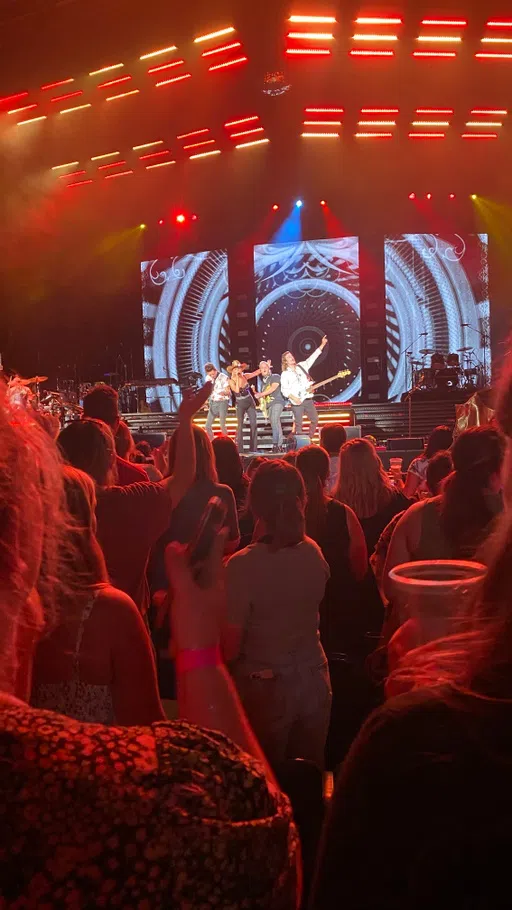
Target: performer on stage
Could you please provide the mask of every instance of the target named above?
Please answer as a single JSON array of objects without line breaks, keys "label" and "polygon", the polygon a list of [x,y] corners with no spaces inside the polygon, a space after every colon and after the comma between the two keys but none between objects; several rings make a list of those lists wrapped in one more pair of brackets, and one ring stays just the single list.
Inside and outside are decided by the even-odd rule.
[{"label": "performer on stage", "polygon": [[295,422],[295,434],[302,434],[303,418],[305,412],[310,422],[310,438],[313,439],[318,425],[318,414],[313,401],[313,393],[308,390],[314,381],[309,374],[309,370],[321,354],[328,341],[327,336],[324,336],[320,345],[314,353],[304,361],[297,363],[292,353],[288,351],[282,355],[281,391],[283,396],[290,400]]},{"label": "performer on stage", "polygon": [[255,393],[255,397],[260,403],[260,407],[265,417],[269,419],[271,424],[273,441],[273,452],[276,453],[281,450],[283,443],[283,434],[281,420],[282,412],[285,406],[285,402],[281,390],[281,378],[279,374],[272,372],[272,365],[270,361],[262,361],[259,365],[262,381],[261,391]]},{"label": "performer on stage", "polygon": [[214,435],[212,429],[215,420],[219,419],[221,430],[224,435],[227,435],[226,421],[229,404],[231,396],[230,382],[228,377],[225,373],[219,372],[215,366],[211,363],[205,364],[205,372],[208,378],[213,384],[213,388],[209,400],[208,415],[205,428],[210,440]]},{"label": "performer on stage", "polygon": [[249,373],[244,372],[249,366],[235,359],[227,370],[231,377],[228,384],[235,395],[237,418],[237,434],[236,441],[239,452],[243,453],[243,425],[246,413],[248,415],[250,428],[250,452],[256,452],[257,422],[256,410],[253,395],[249,384],[249,380],[259,375],[260,370]]}]

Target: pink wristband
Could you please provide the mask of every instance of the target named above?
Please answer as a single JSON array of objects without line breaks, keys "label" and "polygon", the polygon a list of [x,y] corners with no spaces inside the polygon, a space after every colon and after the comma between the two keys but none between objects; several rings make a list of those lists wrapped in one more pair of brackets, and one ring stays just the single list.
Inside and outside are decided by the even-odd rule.
[{"label": "pink wristband", "polygon": [[222,659],[219,644],[208,648],[190,649],[184,649],[177,652],[175,661],[176,673],[181,674],[197,669],[217,666],[222,664]]}]

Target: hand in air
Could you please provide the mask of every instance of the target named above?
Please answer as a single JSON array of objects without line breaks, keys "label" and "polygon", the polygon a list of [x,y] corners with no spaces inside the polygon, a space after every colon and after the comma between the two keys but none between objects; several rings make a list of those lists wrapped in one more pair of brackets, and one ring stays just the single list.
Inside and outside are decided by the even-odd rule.
[{"label": "hand in air", "polygon": [[225,608],[225,599],[223,565],[222,561],[227,533],[224,529],[216,538],[202,575],[202,586],[196,583],[187,559],[186,549],[181,545],[173,543],[168,546],[165,553],[166,570],[171,583],[173,595],[171,599],[171,622],[173,643],[179,649],[200,649],[213,647],[219,643],[221,622]]},{"label": "hand in air", "polygon": [[323,348],[328,342],[328,338],[325,334],[322,339],[320,347]]},{"label": "hand in air", "polygon": [[179,409],[179,414],[180,420],[191,420],[196,413],[201,409],[210,395],[213,387],[212,383],[207,381],[203,387],[196,393],[186,392],[183,393],[183,399]]}]

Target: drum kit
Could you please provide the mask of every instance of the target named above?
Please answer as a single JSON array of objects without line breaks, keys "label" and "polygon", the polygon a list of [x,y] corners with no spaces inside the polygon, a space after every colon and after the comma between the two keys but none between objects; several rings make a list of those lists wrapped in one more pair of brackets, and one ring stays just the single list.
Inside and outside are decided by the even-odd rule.
[{"label": "drum kit", "polygon": [[24,378],[16,374],[7,381],[6,395],[8,403],[14,408],[21,408],[27,411],[35,411],[58,419],[61,427],[66,426],[74,420],[79,419],[82,414],[82,408],[78,405],[74,391],[66,388],[56,391],[42,390],[41,386],[48,381],[48,376],[36,376]]},{"label": "drum kit", "polygon": [[[422,360],[409,359],[412,373],[413,388],[425,391],[440,390],[438,391],[456,390],[473,391],[484,388],[486,383],[484,368],[477,362],[473,347],[462,347],[455,352],[445,355],[430,349],[419,350]],[[430,357],[430,365],[428,365],[427,357]]]}]

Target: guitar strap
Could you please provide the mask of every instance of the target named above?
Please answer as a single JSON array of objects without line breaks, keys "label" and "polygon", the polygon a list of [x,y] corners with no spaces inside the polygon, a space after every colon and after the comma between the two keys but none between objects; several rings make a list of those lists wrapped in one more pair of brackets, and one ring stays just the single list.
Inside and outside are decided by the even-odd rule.
[{"label": "guitar strap", "polygon": [[314,384],[314,381],[312,377],[304,368],[299,362],[297,365],[302,372],[303,372],[310,384]]}]

